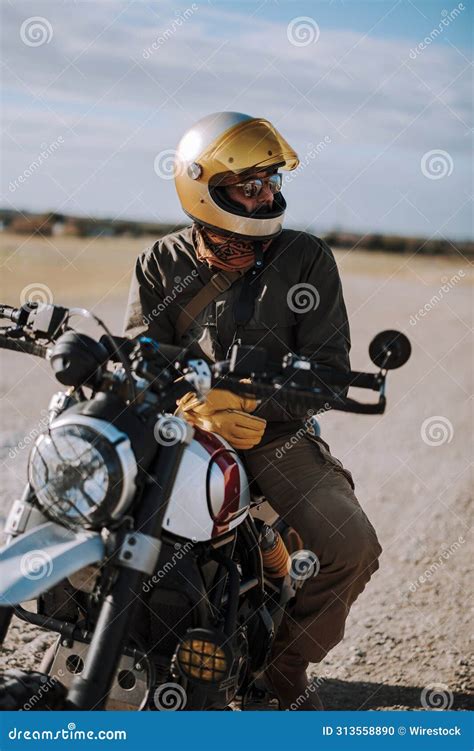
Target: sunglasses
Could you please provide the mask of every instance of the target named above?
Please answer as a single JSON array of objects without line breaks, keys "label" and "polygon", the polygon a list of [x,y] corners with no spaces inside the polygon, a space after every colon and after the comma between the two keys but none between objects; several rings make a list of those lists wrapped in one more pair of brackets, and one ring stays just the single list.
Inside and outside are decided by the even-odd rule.
[{"label": "sunglasses", "polygon": [[252,198],[258,196],[263,188],[264,184],[268,184],[270,190],[273,195],[281,191],[282,183],[282,176],[280,173],[276,173],[266,178],[258,178],[250,179],[244,182],[234,184],[234,187],[238,187],[242,188],[243,192],[246,197]]}]

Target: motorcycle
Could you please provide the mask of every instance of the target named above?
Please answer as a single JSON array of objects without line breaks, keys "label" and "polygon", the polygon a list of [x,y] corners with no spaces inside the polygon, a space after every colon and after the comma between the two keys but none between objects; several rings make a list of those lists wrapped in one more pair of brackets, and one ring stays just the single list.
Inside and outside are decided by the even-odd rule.
[{"label": "motorcycle", "polygon": [[[30,302],[19,308],[0,305],[0,315],[11,323],[0,331],[0,347],[47,359],[62,389],[50,400],[48,428],[36,439],[29,456],[27,484],[20,499],[13,502],[5,527],[6,543],[0,550],[0,645],[5,639],[13,616],[59,636],[38,671],[8,670],[0,676],[0,709],[39,709],[226,710],[232,705],[246,710],[264,691],[261,677],[283,612],[302,581],[301,566],[313,565],[285,545],[288,531],[247,473],[241,457],[224,438],[192,426],[175,413],[177,399],[192,390],[202,400],[214,388],[263,399],[278,391],[280,400],[313,414],[321,407],[363,414],[384,413],[387,370],[401,367],[410,357],[410,341],[398,331],[385,331],[375,336],[368,350],[378,373],[339,372],[290,353],[280,363],[271,362],[263,349],[234,344],[228,360],[211,363],[179,347],[161,344],[145,336],[132,340],[113,336],[103,322],[87,310]],[[92,319],[105,331],[99,340],[81,332],[70,323],[75,316]],[[364,403],[346,396],[350,386],[378,392],[377,402]]]}]

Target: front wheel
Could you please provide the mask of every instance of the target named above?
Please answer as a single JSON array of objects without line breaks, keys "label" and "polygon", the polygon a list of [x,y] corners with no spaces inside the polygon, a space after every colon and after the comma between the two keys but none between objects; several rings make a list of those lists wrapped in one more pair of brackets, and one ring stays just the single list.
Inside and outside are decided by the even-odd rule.
[{"label": "front wheel", "polygon": [[38,710],[49,711],[66,709],[65,704],[67,689],[55,678],[36,671],[26,671],[18,669],[12,669],[0,674],[0,711]]}]

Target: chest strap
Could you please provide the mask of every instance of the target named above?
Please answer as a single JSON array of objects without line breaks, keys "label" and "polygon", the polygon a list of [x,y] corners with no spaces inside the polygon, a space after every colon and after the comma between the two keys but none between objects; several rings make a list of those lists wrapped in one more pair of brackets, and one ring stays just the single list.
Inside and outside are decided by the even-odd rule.
[{"label": "chest strap", "polygon": [[225,291],[231,287],[233,283],[242,277],[244,271],[218,271],[211,278],[184,307],[181,311],[176,322],[175,327],[178,338],[181,338],[198,315],[216,298]]}]

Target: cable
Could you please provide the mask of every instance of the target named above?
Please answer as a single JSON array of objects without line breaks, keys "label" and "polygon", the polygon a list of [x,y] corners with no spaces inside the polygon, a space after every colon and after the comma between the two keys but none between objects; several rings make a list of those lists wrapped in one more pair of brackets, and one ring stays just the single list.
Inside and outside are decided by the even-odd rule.
[{"label": "cable", "polygon": [[102,320],[97,316],[88,310],[83,308],[71,308],[69,311],[69,316],[76,315],[94,320],[104,331],[110,343],[113,353],[116,353],[119,360],[123,366],[128,380],[131,401],[134,401],[136,397],[136,393],[135,384],[131,368],[127,359],[120,351],[111,332]]}]

